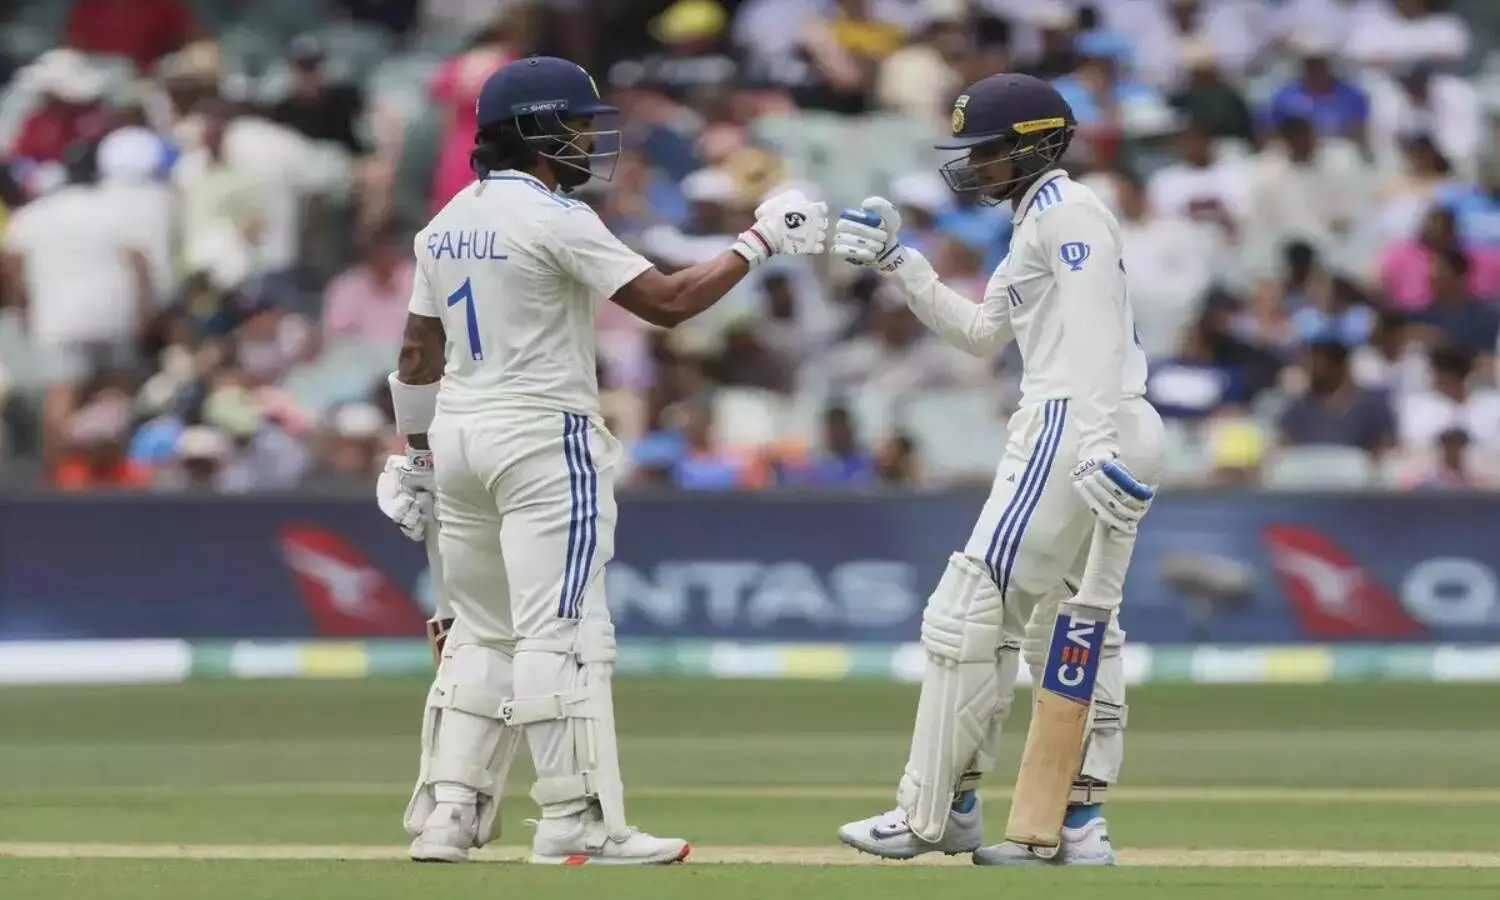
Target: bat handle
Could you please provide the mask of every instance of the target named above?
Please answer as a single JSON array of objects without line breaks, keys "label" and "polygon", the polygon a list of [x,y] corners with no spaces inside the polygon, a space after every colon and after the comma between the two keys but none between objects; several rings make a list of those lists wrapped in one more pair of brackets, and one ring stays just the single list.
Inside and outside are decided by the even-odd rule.
[{"label": "bat handle", "polygon": [[1104,609],[1114,609],[1122,601],[1124,584],[1135,544],[1135,534],[1116,530],[1101,521],[1096,521],[1087,559],[1076,600],[1078,604]]}]

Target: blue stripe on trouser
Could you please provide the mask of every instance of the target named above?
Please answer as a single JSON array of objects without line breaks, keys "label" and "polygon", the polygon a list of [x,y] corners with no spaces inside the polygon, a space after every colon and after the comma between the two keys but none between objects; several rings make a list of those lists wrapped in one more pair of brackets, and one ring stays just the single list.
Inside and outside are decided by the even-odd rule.
[{"label": "blue stripe on trouser", "polygon": [[577,550],[579,545],[583,488],[581,473],[581,460],[576,456],[573,435],[578,425],[573,416],[564,413],[563,446],[564,454],[569,474],[570,504],[570,516],[568,542],[565,556],[563,577],[557,615],[564,618],[568,616],[575,578]]},{"label": "blue stripe on trouser", "polygon": [[594,465],[589,443],[590,433],[588,420],[580,416],[581,424],[577,439],[582,456],[582,468],[585,489],[584,494],[585,500],[584,517],[585,537],[580,572],[575,588],[575,596],[572,609],[572,616],[577,618],[582,616],[582,604],[588,590],[592,565],[598,542],[597,522],[599,513],[597,471]]},{"label": "blue stripe on trouser", "polygon": [[1007,541],[1023,505],[1035,482],[1046,442],[1046,436],[1050,434],[1055,416],[1052,401],[1047,401],[1043,407],[1043,425],[1025,468],[1005,508],[997,520],[985,558],[993,581],[1000,587],[1000,566],[1003,542]]},{"label": "blue stripe on trouser", "polygon": [[564,452],[570,475],[570,531],[558,616],[564,618],[578,618],[581,614],[582,599],[586,592],[592,563],[597,545],[597,478],[588,444],[588,422],[587,417],[565,413]]},{"label": "blue stripe on trouser", "polygon": [[996,524],[986,556],[986,560],[993,578],[1003,595],[1008,587],[1010,565],[1005,560],[1014,560],[1014,549],[1018,547],[1024,534],[1025,526],[1040,499],[1061,438],[1065,417],[1065,400],[1051,400],[1044,403],[1042,428],[1015,491]]},{"label": "blue stripe on trouser", "polygon": [[1045,463],[1039,467],[1039,476],[1037,486],[1019,522],[1014,538],[1005,550],[1001,580],[1002,595],[1007,588],[1025,531],[1044,491],[1047,478],[1051,470],[1061,443],[1066,417],[1066,400],[1052,401],[1057,404],[1056,420],[1050,436],[1050,444],[1042,453],[1045,457]]}]

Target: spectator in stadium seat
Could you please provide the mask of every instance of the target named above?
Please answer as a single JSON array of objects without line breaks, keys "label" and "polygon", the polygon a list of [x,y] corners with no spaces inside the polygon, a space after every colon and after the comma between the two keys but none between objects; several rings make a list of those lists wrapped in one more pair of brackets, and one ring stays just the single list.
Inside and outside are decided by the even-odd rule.
[{"label": "spectator in stadium seat", "polygon": [[[1226,2],[1222,0],[1170,0],[1166,3],[1156,2],[1129,4],[1132,17],[1142,20],[1134,26],[1136,67],[1148,83],[1165,89],[1177,83],[1184,69],[1185,47],[1200,41],[1209,45],[1221,68],[1236,77],[1243,74],[1265,44],[1266,35],[1260,25],[1260,11],[1254,3]],[[1113,6],[1117,3],[1107,2],[1100,6]]]},{"label": "spectator in stadium seat", "polygon": [[1210,135],[1217,139],[1231,138],[1253,144],[1256,140],[1255,120],[1248,104],[1239,89],[1225,79],[1218,67],[1211,46],[1203,42],[1193,42],[1182,49],[1187,69],[1187,79],[1181,88],[1171,95],[1168,102],[1187,119],[1199,122]]},{"label": "spectator in stadium seat", "polygon": [[1237,242],[1241,233],[1243,219],[1250,204],[1243,163],[1219,159],[1209,134],[1197,122],[1188,122],[1177,136],[1175,144],[1178,159],[1155,172],[1147,183],[1147,197],[1150,209],[1155,215],[1190,219],[1215,227],[1226,242]]},{"label": "spectator in stadium seat", "polygon": [[1430,383],[1430,365],[1425,345],[1415,333],[1407,316],[1396,310],[1383,309],[1378,312],[1375,326],[1367,343],[1355,350],[1352,359],[1354,377],[1361,386],[1385,390],[1394,397],[1426,389]]},{"label": "spectator in stadium seat", "polygon": [[131,417],[131,398],[123,386],[126,380],[111,373],[101,378],[82,404],[69,415],[62,432],[64,443],[63,452],[53,468],[53,484],[61,490],[80,491],[142,488],[149,483],[149,471],[129,462],[125,453]]},{"label": "spectator in stadium seat", "polygon": [[323,301],[323,333],[325,340],[348,338],[379,346],[400,347],[410,299],[414,263],[409,234],[393,224],[387,224],[367,241],[360,261],[334,278],[326,288]]},{"label": "spectator in stadium seat", "polygon": [[1369,131],[1373,153],[1388,163],[1400,163],[1400,136],[1416,132],[1430,133],[1435,143],[1458,172],[1466,177],[1474,177],[1487,135],[1484,109],[1476,88],[1463,78],[1436,71],[1430,62],[1422,61],[1407,65],[1395,73],[1395,77],[1373,79]]},{"label": "spectator in stadium seat", "polygon": [[355,157],[363,156],[368,150],[357,134],[357,121],[364,111],[365,97],[357,85],[330,83],[324,66],[325,52],[320,41],[311,34],[298,36],[291,44],[288,57],[293,76],[290,91],[270,111],[270,118],[293,129],[312,140],[330,142],[339,146]]},{"label": "spectator in stadium seat", "polygon": [[1452,165],[1427,133],[1407,134],[1402,139],[1404,162],[1403,171],[1376,189],[1377,204],[1372,224],[1380,234],[1391,240],[1402,240],[1419,232],[1423,216],[1435,205],[1444,205],[1454,212],[1456,226],[1462,236],[1464,229],[1464,216],[1454,204],[1462,201],[1468,190],[1456,185]]},{"label": "spectator in stadium seat", "polygon": [[0,239],[0,255],[12,293],[12,305],[24,310],[29,335],[44,357],[48,386],[44,404],[44,439],[50,455],[58,428],[75,407],[85,382],[99,369],[130,371],[139,363],[138,339],[156,310],[151,288],[150,262],[129,210],[103,200],[97,182],[96,154],[81,146],[70,153],[67,184],[13,212]]},{"label": "spectator in stadium seat", "polygon": [[818,446],[811,448],[804,458],[785,461],[779,468],[779,480],[784,484],[823,487],[844,487],[867,486],[875,480],[875,460],[859,441],[852,415],[845,406],[833,406],[824,411],[822,423],[822,434]]},{"label": "spectator in stadium seat", "polygon": [[342,478],[367,479],[377,475],[386,460],[386,438],[389,426],[380,411],[371,404],[356,402],[341,405],[334,410],[326,433],[323,437],[317,471],[321,474]]},{"label": "spectator in stadium seat", "polygon": [[1245,240],[1249,247],[1276,247],[1289,240],[1303,241],[1325,249],[1346,235],[1368,205],[1365,187],[1369,177],[1362,167],[1350,168],[1323,144],[1310,119],[1290,115],[1282,120],[1277,139],[1258,152],[1249,165],[1249,205],[1245,223]]},{"label": "spectator in stadium seat", "polygon": [[873,89],[880,64],[904,46],[906,31],[903,23],[882,17],[874,0],[832,0],[832,15],[826,18],[811,17],[804,21],[801,30],[801,44],[819,77],[818,89],[801,97],[806,104],[848,114],[862,113],[870,107]]},{"label": "spectator in stadium seat", "polygon": [[1381,253],[1378,268],[1381,289],[1395,308],[1407,312],[1418,312],[1432,303],[1432,283],[1430,275],[1434,259],[1441,254],[1460,252],[1466,256],[1468,262],[1467,289],[1472,296],[1489,299],[1500,299],[1500,247],[1484,245],[1466,245],[1459,237],[1454,212],[1442,206],[1432,206],[1423,217],[1420,231],[1416,237],[1391,244]]},{"label": "spectator in stadium seat", "polygon": [[1274,132],[1280,129],[1288,117],[1308,119],[1321,135],[1347,138],[1365,147],[1369,108],[1368,96],[1356,83],[1340,76],[1335,70],[1333,56],[1337,44],[1318,36],[1308,35],[1293,42],[1301,58],[1301,74],[1275,91],[1261,115],[1261,129],[1266,132]]},{"label": "spectator in stadium seat", "polygon": [[1470,42],[1469,30],[1461,16],[1437,9],[1433,0],[1395,0],[1389,4],[1371,4],[1376,8],[1374,14],[1360,17],[1351,33],[1346,36],[1349,56],[1363,65],[1394,68],[1420,60],[1428,60],[1454,66],[1464,62],[1469,52]]},{"label": "spectator in stadium seat", "polygon": [[435,75],[429,90],[432,101],[440,107],[445,118],[439,160],[434,172],[430,207],[434,212],[444,206],[475,178],[470,159],[476,131],[476,105],[479,92],[487,77],[497,69],[526,52],[528,37],[521,28],[522,18],[503,15],[495,19],[476,36],[469,49],[445,62]]},{"label": "spectator in stadium seat", "polygon": [[1451,343],[1475,354],[1481,371],[1493,376],[1494,355],[1500,340],[1500,312],[1493,303],[1477,299],[1469,292],[1468,279],[1469,259],[1462,251],[1449,251],[1433,256],[1430,272],[1432,303],[1412,317],[1414,322],[1429,329],[1429,342],[1434,343]]},{"label": "spectator in stadium seat", "polygon": [[249,169],[230,160],[226,151],[226,137],[234,114],[228,103],[212,99],[201,106],[202,127],[199,146],[185,154],[172,172],[179,200],[179,229],[183,242],[180,252],[187,271],[194,272],[216,269],[231,257],[248,274],[255,270],[258,253],[256,249],[264,232],[267,218],[266,199],[257,180]]},{"label": "spectator in stadium seat", "polygon": [[1474,356],[1467,348],[1449,344],[1436,347],[1430,353],[1432,379],[1430,389],[1410,394],[1399,399],[1397,407],[1400,444],[1410,452],[1425,452],[1436,445],[1441,435],[1449,429],[1458,428],[1465,432],[1467,439],[1485,453],[1500,451],[1500,393],[1493,388],[1475,389],[1470,386],[1475,369]]},{"label": "spectator in stadium seat", "polygon": [[1089,139],[1097,134],[1116,135],[1124,131],[1130,109],[1164,107],[1164,101],[1154,89],[1129,77],[1122,71],[1123,61],[1129,49],[1123,39],[1100,31],[1078,36],[1076,49],[1080,64],[1074,72],[1056,80],[1054,84],[1068,102],[1078,121],[1081,135]]},{"label": "spectator in stadium seat", "polygon": [[1473,461],[1472,437],[1461,427],[1450,427],[1441,432],[1434,442],[1433,450],[1416,460],[1411,472],[1401,479],[1403,486],[1412,489],[1467,489],[1493,487],[1494,479],[1480,472]]},{"label": "spectator in stadium seat", "polygon": [[877,478],[882,485],[899,488],[914,488],[920,485],[922,478],[920,460],[915,439],[905,431],[897,431],[881,441],[875,455],[875,467]]},{"label": "spectator in stadium seat", "polygon": [[9,153],[13,160],[28,160],[36,162],[61,162],[69,147],[79,142],[95,141],[106,133],[114,123],[112,117],[102,104],[103,85],[101,76],[82,55],[72,50],[51,50],[27,70],[27,77],[33,79],[42,96],[41,104],[24,119],[11,145]]},{"label": "spectator in stadium seat", "polygon": [[1201,298],[1214,277],[1214,236],[1203,226],[1184,217],[1155,214],[1147,205],[1145,183],[1136,173],[1122,172],[1113,177],[1122,242],[1125,276],[1132,303],[1138,338],[1149,359],[1175,354],[1185,327],[1199,314]]},{"label": "spectator in stadium seat", "polygon": [[1306,391],[1291,402],[1281,414],[1278,425],[1278,442],[1288,446],[1343,446],[1359,448],[1378,458],[1395,444],[1396,424],[1388,394],[1360,387],[1352,379],[1349,348],[1337,340],[1322,340],[1310,344],[1304,352],[1303,361],[1307,379]]},{"label": "spectator in stadium seat", "polygon": [[75,0],[66,24],[65,41],[70,48],[92,54],[130,58],[141,72],[149,72],[160,58],[188,43],[199,30],[189,7],[180,0]]},{"label": "spectator in stadium seat", "polygon": [[1210,337],[1205,323],[1201,322],[1185,330],[1177,355],[1152,363],[1147,383],[1147,396],[1164,418],[1197,422],[1208,419],[1226,408],[1246,406],[1250,399],[1243,377],[1235,368],[1216,361],[1213,357]]},{"label": "spectator in stadium seat", "polygon": [[818,360],[817,364],[836,389],[864,387],[900,396],[924,389],[961,384],[985,377],[987,364],[944,344],[926,330],[901,300],[879,291],[875,298],[868,331],[836,346]]},{"label": "spectator in stadium seat", "polygon": [[960,69],[975,51],[974,40],[969,29],[966,9],[961,4],[941,3],[935,6],[936,11],[920,34],[902,49],[897,51],[882,62],[875,89],[879,105],[884,109],[898,112],[942,130],[948,123],[952,98],[964,82]]}]

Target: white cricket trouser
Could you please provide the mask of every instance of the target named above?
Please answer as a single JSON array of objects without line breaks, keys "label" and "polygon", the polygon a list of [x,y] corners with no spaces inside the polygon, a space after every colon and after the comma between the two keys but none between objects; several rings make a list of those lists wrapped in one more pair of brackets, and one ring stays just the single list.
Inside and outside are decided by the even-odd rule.
[{"label": "white cricket trouser", "polygon": [[[1009,438],[990,493],[963,552],[967,556],[986,565],[1005,599],[1005,639],[1020,641],[1038,602],[1066,580],[1076,587],[1082,574],[1096,518],[1071,486],[1070,472],[1078,463],[1076,429],[1067,400],[1052,400],[1019,409],[1009,420]],[[1138,480],[1152,485],[1159,481],[1164,440],[1162,421],[1153,407],[1143,399],[1122,400],[1116,415],[1122,461]],[[1105,645],[1119,647],[1125,637],[1113,617]]]},{"label": "white cricket trouser", "polygon": [[602,571],[613,555],[617,509],[613,483],[623,448],[600,421],[572,413],[536,411],[487,417],[438,414],[429,433],[434,462],[441,553],[456,618],[450,644],[476,643],[507,646],[524,639],[568,639],[584,616],[608,618]]}]

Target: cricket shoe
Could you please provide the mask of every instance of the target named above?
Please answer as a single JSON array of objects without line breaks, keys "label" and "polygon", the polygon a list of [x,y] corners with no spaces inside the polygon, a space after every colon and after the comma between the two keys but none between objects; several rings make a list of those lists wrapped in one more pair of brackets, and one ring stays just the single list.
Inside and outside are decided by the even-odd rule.
[{"label": "cricket shoe", "polygon": [[530,862],[537,864],[570,866],[593,865],[662,865],[682,862],[689,854],[690,848],[686,841],[673,838],[658,838],[635,829],[630,830],[627,837],[618,840],[610,837],[597,811],[592,808],[577,816],[555,819],[527,820],[537,827]]},{"label": "cricket shoe", "polygon": [[904,860],[931,853],[952,855],[973,852],[982,844],[983,822],[978,798],[968,812],[951,811],[942,838],[936,842],[925,841],[912,833],[905,810],[898,808],[874,817],[849,823],[841,827],[838,832],[841,842],[859,851],[887,859]]},{"label": "cricket shoe", "polygon": [[422,826],[422,830],[413,841],[410,848],[410,859],[420,862],[445,862],[454,863],[467,861],[476,843],[477,816],[475,807],[471,804],[446,802],[437,804]]},{"label": "cricket shoe", "polygon": [[975,850],[972,861],[977,865],[990,866],[1042,866],[1049,865],[1102,867],[1115,865],[1116,857],[1109,838],[1107,822],[1102,818],[1096,818],[1077,828],[1062,827],[1058,848],[1039,849],[1009,841]]}]

